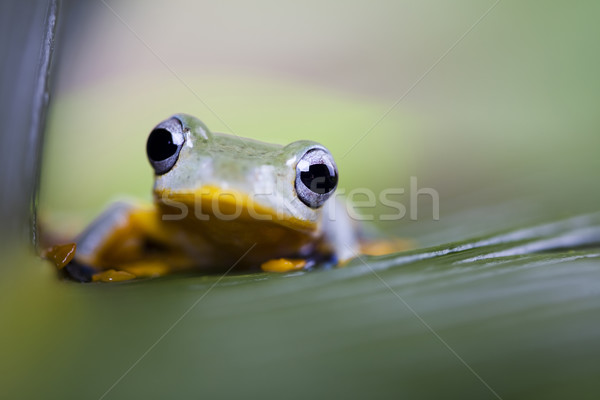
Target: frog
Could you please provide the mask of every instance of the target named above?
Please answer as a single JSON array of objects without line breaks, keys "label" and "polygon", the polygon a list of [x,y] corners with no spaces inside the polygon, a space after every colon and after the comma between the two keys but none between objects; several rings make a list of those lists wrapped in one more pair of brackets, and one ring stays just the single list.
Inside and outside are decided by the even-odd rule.
[{"label": "frog", "polygon": [[[335,196],[339,178],[338,168],[330,151],[319,143],[308,140],[299,140],[286,145],[267,143],[230,134],[213,132],[200,120],[188,114],[176,114],[159,123],[150,131],[146,144],[146,154],[154,173],[153,204],[145,204],[128,201],[119,201],[110,206],[77,236],[73,243],[53,247],[47,254],[56,264],[66,277],[82,282],[109,282],[159,276],[186,271],[218,272],[235,270],[280,273],[312,269],[319,265],[333,266],[342,265],[365,250],[365,242],[361,243],[359,224],[352,219],[344,202]],[[384,244],[385,252],[395,250]],[[381,241],[375,246],[381,253]]]}]

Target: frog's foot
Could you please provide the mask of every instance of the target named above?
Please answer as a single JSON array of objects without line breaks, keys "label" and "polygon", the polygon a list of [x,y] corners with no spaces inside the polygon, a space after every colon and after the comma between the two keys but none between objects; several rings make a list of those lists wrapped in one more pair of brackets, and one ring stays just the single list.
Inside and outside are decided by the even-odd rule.
[{"label": "frog's foot", "polygon": [[91,282],[94,274],[98,272],[96,269],[73,260],[77,247],[75,243],[69,243],[61,245],[56,245],[48,248],[42,252],[41,256],[54,264],[58,271],[66,278],[79,282]]},{"label": "frog's foot", "polygon": [[53,246],[42,252],[42,257],[52,262],[63,276],[69,279],[79,282],[113,282],[129,280],[137,278],[154,277],[164,276],[170,273],[171,269],[167,263],[154,261],[145,261],[125,264],[113,269],[99,269],[78,261],[74,257],[76,250],[76,243],[69,243],[69,244]]},{"label": "frog's foot", "polygon": [[282,258],[278,259],[269,260],[261,265],[261,269],[266,272],[272,272],[283,273],[293,271],[301,270],[305,268],[307,264],[307,261],[303,259],[293,259]]},{"label": "frog's foot", "polygon": [[119,269],[110,269],[97,272],[91,276],[91,281],[96,282],[116,282],[129,280],[139,278],[150,278],[163,276],[168,274],[172,271],[167,264],[162,262],[144,261],[119,266]]},{"label": "frog's foot", "polygon": [[392,238],[394,239],[385,239],[363,240],[360,244],[361,253],[367,255],[376,256],[394,253],[408,250],[414,248],[416,244],[412,241],[407,239]]}]

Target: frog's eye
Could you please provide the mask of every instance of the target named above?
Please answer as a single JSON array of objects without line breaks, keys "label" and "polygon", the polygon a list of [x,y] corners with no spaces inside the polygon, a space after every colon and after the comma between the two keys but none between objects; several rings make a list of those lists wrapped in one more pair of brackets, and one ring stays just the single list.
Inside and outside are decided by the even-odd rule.
[{"label": "frog's eye", "polygon": [[338,174],[336,165],[330,153],[323,149],[318,148],[310,150],[303,155],[297,164],[295,186],[298,197],[303,203],[312,208],[319,208],[333,193],[338,183]]},{"label": "frog's eye", "polygon": [[163,122],[153,129],[148,138],[146,149],[148,158],[157,175],[165,174],[172,169],[176,162],[184,142],[184,136],[181,124],[177,119],[174,118]]}]

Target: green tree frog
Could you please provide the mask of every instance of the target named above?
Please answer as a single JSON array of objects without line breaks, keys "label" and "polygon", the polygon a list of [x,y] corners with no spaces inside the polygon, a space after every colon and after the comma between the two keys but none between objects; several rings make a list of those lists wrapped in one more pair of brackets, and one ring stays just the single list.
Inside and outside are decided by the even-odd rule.
[{"label": "green tree frog", "polygon": [[338,182],[338,169],[330,151],[316,142],[301,140],[284,146],[243,139],[233,135],[211,132],[204,123],[190,115],[178,114],[159,123],[149,134],[146,148],[148,159],[155,173],[153,193],[155,203],[149,206],[120,202],[111,206],[77,237],[76,244],[56,247],[48,253],[67,276],[80,281],[117,281],[194,269],[202,271],[225,271],[229,268],[281,272],[312,268],[316,264],[340,264],[357,255],[361,249],[356,225],[349,216],[346,208],[333,196]]}]

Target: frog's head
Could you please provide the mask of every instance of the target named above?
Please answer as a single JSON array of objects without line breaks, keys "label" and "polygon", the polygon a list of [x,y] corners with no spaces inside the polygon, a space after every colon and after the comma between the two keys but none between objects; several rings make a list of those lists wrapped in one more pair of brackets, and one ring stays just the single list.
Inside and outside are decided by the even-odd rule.
[{"label": "frog's head", "polygon": [[281,227],[306,233],[317,232],[323,207],[335,190],[338,179],[337,167],[329,151],[320,144],[309,141],[298,141],[285,146],[264,143],[225,134],[213,133],[199,120],[189,115],[179,114],[158,124],[150,133],[147,144],[147,154],[155,173],[154,195],[165,219],[194,219],[205,221],[216,218],[221,221],[242,221],[245,227],[252,225],[260,226],[263,220]]}]

